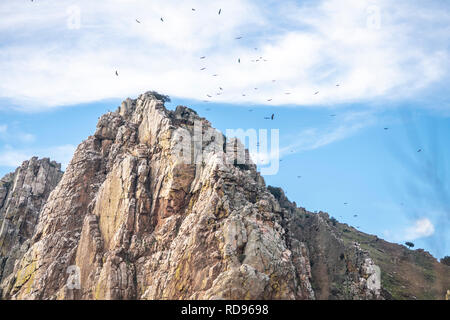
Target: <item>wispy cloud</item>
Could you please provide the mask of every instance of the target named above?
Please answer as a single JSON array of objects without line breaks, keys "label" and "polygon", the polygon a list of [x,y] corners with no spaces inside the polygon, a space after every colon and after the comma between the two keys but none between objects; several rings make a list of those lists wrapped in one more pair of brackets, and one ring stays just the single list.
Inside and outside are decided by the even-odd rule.
[{"label": "wispy cloud", "polygon": [[54,160],[62,164],[63,171],[66,168],[72,157],[75,150],[75,146],[71,145],[61,145],[59,146],[50,147],[44,148],[37,148],[17,149],[7,146],[0,150],[0,166],[2,166],[14,168],[20,166],[22,162],[29,159],[34,156],[43,157],[48,157],[52,160]]},{"label": "wispy cloud", "polygon": [[17,128],[11,128],[10,126],[6,125],[0,125],[0,141],[4,141],[5,142],[10,143],[13,141],[17,141],[21,143],[29,143],[34,142],[36,138],[33,134],[25,132]]},{"label": "wispy cloud", "polygon": [[404,240],[415,240],[421,238],[428,237],[434,234],[435,229],[434,226],[431,221],[427,218],[423,218],[415,221],[413,225],[405,229],[403,236]]},{"label": "wispy cloud", "polygon": [[[4,19],[0,22],[0,36],[4,39],[0,49],[0,97],[9,100],[15,107],[30,110],[118,97],[132,96],[152,88],[181,98],[204,99],[209,93],[215,101],[238,103],[317,105],[342,103],[378,99],[403,99],[419,95],[434,84],[448,78],[449,60],[448,50],[450,17],[447,5],[439,1],[421,2],[381,0],[375,2],[367,0],[342,0],[264,2],[248,0],[212,1],[152,1],[136,0],[132,1],[112,0],[107,2],[91,1],[48,0],[44,2],[20,2],[0,4]],[[222,95],[214,95],[220,85],[224,89]],[[252,90],[258,86],[257,94]]]}]

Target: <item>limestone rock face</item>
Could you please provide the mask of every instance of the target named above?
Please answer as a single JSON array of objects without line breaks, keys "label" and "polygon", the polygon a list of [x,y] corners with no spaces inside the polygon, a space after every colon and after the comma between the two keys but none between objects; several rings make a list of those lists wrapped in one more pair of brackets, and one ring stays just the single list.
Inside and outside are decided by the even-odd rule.
[{"label": "limestone rock face", "polygon": [[12,273],[15,262],[21,258],[27,250],[39,218],[39,214],[42,208],[50,194],[62,177],[61,165],[49,160],[48,158],[40,159],[34,157],[28,161],[25,161],[15,172],[7,175],[0,180],[0,282],[5,279]]},{"label": "limestone rock face", "polygon": [[[167,110],[159,96],[149,92],[135,100],[127,99],[116,111],[105,114],[99,120],[95,134],[79,145],[65,173],[41,210],[36,228],[28,232],[29,242],[7,278],[2,281],[3,299],[321,299],[382,299],[377,278],[377,267],[369,254],[356,243],[345,243],[331,224],[326,214],[312,214],[289,202],[280,189],[268,188],[238,140],[226,138],[193,110],[180,106],[174,111]],[[7,176],[0,186],[0,208],[6,197],[13,177]],[[50,190],[36,182],[35,190]],[[21,201],[19,196],[13,201]]]}]

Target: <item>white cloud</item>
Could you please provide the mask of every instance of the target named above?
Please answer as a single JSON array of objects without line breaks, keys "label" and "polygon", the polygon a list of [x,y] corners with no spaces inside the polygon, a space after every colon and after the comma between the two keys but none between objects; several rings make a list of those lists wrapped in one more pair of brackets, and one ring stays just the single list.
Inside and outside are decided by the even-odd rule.
[{"label": "white cloud", "polygon": [[[148,1],[141,0],[79,1],[81,29],[67,29],[69,7],[75,3],[68,0],[49,0],[44,2],[2,2],[0,6],[4,18],[0,23],[0,36],[4,39],[0,52],[0,97],[11,101],[16,107],[37,110],[54,106],[130,96],[152,89],[174,96],[203,100],[209,93],[216,102],[319,105],[392,98],[401,99],[416,95],[433,84],[444,79],[448,73],[448,29],[450,15],[433,1],[425,5],[419,2],[378,0],[376,5],[380,13],[380,28],[372,28],[367,22],[373,20],[373,0],[322,0],[300,5],[295,1],[266,2],[246,0],[214,1]],[[220,85],[224,90],[222,95],[215,95]],[[268,61],[251,62],[261,56]],[[115,69],[119,71],[119,78],[114,75]],[[216,13],[222,7],[222,15]]]},{"label": "white cloud", "polygon": [[0,150],[0,166],[12,167],[13,168],[17,167],[21,165],[23,161],[28,160],[33,156],[44,157],[48,157],[52,160],[54,160],[62,164],[63,171],[66,168],[72,157],[76,147],[72,145],[63,145],[59,146],[49,147],[44,148],[28,149],[15,149],[7,145],[3,150]]},{"label": "white cloud", "polygon": [[435,229],[434,226],[431,221],[427,218],[423,218],[415,221],[413,226],[406,228],[404,232],[403,238],[406,240],[411,240],[409,241],[415,240],[421,238],[428,237],[434,234]]}]

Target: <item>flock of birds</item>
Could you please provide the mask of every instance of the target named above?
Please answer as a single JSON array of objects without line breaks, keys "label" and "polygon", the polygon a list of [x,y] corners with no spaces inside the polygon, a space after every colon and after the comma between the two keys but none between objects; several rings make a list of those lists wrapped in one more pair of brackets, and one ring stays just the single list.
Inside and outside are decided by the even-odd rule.
[{"label": "flock of birds", "polygon": [[[268,61],[261,56],[259,58],[252,60],[249,61],[253,62],[265,61],[264,62]],[[270,120],[274,120],[275,115],[273,113],[270,117],[266,117],[263,119]],[[219,92],[216,93],[216,95],[221,95],[223,91],[223,87],[219,87]],[[221,7],[216,14],[221,15],[222,11]],[[239,36],[234,38],[237,40],[239,40],[243,38],[242,36]],[[141,24],[140,20],[136,18],[136,20],[135,18],[136,23]],[[209,98],[213,97],[210,93],[205,95]],[[241,59],[239,57],[236,61],[240,64],[241,63]],[[160,21],[164,23],[164,18],[160,16]],[[200,58],[201,60],[206,59],[206,56],[201,56]],[[206,70],[206,67],[203,67],[199,70],[202,71]],[[118,70],[116,70],[115,73],[116,76],[119,76]],[[318,95],[320,91],[316,91],[313,95]],[[285,92],[286,95],[290,95],[292,93],[290,92]],[[272,98],[268,98],[267,101],[269,102],[273,100]],[[217,77],[218,75],[219,74],[214,74],[211,76]],[[192,7],[191,11],[196,11],[196,9]],[[336,84],[336,88],[340,86],[340,84]],[[246,94],[242,92],[242,96],[246,96]],[[209,102],[209,100],[203,100],[203,102]],[[254,90],[258,90],[257,86],[256,88],[255,86]],[[272,82],[276,82],[275,78]],[[329,115],[333,117],[337,115]],[[253,48],[256,50],[259,48]],[[249,111],[253,111],[251,108]]]},{"label": "flock of birds", "polygon": [[[275,118],[275,114],[273,113],[268,117],[264,117],[265,120],[274,120]],[[268,61],[262,57],[257,58],[259,59],[251,60],[251,62]],[[219,92],[216,93],[216,95],[221,95],[224,88],[220,87],[219,88]],[[200,60],[202,60],[206,59],[206,56],[202,56],[201,55]],[[242,36],[239,36],[234,39],[238,40],[242,39]],[[241,58],[237,58],[237,63],[241,63]],[[209,94],[205,95],[209,98],[212,98],[213,96]],[[202,71],[206,70],[206,67],[203,67],[199,70]],[[356,218],[359,216],[355,213],[352,217]],[[218,14],[219,15],[221,14],[222,10],[223,9],[219,9]],[[336,117],[336,114],[331,114],[330,117]],[[422,152],[422,148],[417,150],[418,153]],[[160,18],[161,22],[164,22],[164,18],[162,17]],[[321,92],[317,91],[313,95],[317,95]],[[119,76],[117,69],[115,73],[117,77],[118,76]],[[286,95],[290,95],[292,93],[288,92],[285,92]],[[270,98],[266,100],[268,101],[272,101],[274,99]],[[384,126],[384,130],[389,130],[389,128]],[[136,22],[140,24],[141,22],[137,19],[136,18]],[[217,74],[216,74],[211,75],[215,77],[219,76]],[[192,11],[196,11],[196,9],[192,7]],[[340,84],[336,84],[336,87],[340,87]],[[251,113],[254,109],[248,109]],[[348,203],[344,201],[344,205],[348,205]],[[303,176],[297,176],[298,180],[299,179]],[[257,86],[256,88],[255,86],[254,90],[258,90]],[[205,102],[210,102],[207,100],[202,100]],[[272,82],[276,82],[276,80],[272,80]],[[246,96],[246,94],[242,94],[242,96]],[[206,110],[208,111],[211,109],[207,108]],[[253,48],[256,50],[259,48]],[[359,226],[356,227],[359,228]]]}]

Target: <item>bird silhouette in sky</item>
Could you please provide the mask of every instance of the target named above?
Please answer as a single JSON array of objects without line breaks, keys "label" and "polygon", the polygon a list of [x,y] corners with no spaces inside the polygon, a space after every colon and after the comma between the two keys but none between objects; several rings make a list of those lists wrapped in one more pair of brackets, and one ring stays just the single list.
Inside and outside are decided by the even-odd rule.
[{"label": "bird silhouette in sky", "polygon": [[272,101],[272,99],[267,99],[267,101]]},{"label": "bird silhouette in sky", "polygon": [[221,87],[218,88],[221,90],[223,90],[223,88]]},{"label": "bird silhouette in sky", "polygon": [[234,38],[237,40],[242,39],[242,36],[240,36],[238,37]]},{"label": "bird silhouette in sky", "polygon": [[207,69],[205,67],[200,69],[201,71]]},{"label": "bird silhouette in sky", "polygon": [[344,205],[347,205],[349,203],[345,202]]},{"label": "bird silhouette in sky", "polygon": [[356,214],[352,217],[356,217],[355,218],[359,216]]},{"label": "bird silhouette in sky", "polygon": [[318,91],[313,94],[316,95],[320,92]]},{"label": "bird silhouette in sky", "polygon": [[137,19],[136,18],[136,22],[140,24],[141,22]]},{"label": "bird silhouette in sky", "polygon": [[115,72],[116,76],[118,76],[119,75],[117,69]]},{"label": "bird silhouette in sky", "polygon": [[385,126],[384,130],[388,130],[390,128],[386,127]]},{"label": "bird silhouette in sky", "polygon": [[160,20],[163,22],[164,22],[164,20],[161,16]]},{"label": "bird silhouette in sky", "polygon": [[337,115],[335,114],[331,114],[330,117],[335,117]]},{"label": "bird silhouette in sky", "polygon": [[297,176],[297,178],[301,178],[301,176]]},{"label": "bird silhouette in sky", "polygon": [[271,115],[271,120],[274,120],[274,114]]},{"label": "bird silhouette in sky", "polygon": [[422,152],[422,149],[420,149],[417,151],[418,153]]},{"label": "bird silhouette in sky", "polygon": [[211,76],[218,76],[218,74],[214,74]]},{"label": "bird silhouette in sky", "polygon": [[201,59],[205,59],[207,57],[203,56],[201,57],[199,58]]},{"label": "bird silhouette in sky", "polygon": [[195,8],[192,8],[192,11],[196,11]]},{"label": "bird silhouette in sky", "polygon": [[238,58],[238,63],[240,63],[240,58]]},{"label": "bird silhouette in sky", "polygon": [[218,14],[219,16],[221,13],[221,9],[219,9]]},{"label": "bird silhouette in sky", "polygon": [[336,84],[336,87],[339,87],[340,85],[341,84]]}]

